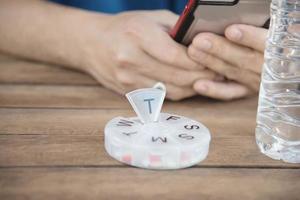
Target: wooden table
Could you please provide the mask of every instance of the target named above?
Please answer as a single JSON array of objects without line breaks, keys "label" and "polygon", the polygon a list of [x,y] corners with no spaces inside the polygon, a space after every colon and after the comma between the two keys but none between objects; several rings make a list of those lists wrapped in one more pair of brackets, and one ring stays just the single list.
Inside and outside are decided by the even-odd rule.
[{"label": "wooden table", "polygon": [[254,137],[257,97],[227,103],[203,98],[194,98],[180,102],[166,102],[163,111],[180,114],[199,120],[210,128],[212,135],[212,141],[208,159],[196,166],[188,169],[172,171],[160,171],[144,170],[130,167],[117,162],[106,154],[103,144],[103,129],[107,121],[116,116],[130,116],[134,115],[129,105],[125,99],[103,88],[88,76],[81,73],[44,64],[4,57],[0,58],[0,195],[0,199],[98,199],[255,199],[287,199],[300,199],[300,166],[295,164],[288,164],[270,159],[260,153],[256,146]]}]

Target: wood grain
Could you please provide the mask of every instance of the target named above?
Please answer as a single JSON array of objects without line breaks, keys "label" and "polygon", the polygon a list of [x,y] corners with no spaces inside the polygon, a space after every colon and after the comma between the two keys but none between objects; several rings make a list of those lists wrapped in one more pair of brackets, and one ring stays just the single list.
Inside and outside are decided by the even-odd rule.
[{"label": "wood grain", "polygon": [[[83,110],[47,109],[43,110],[39,109],[0,109],[0,166],[27,166],[78,165],[82,166],[87,165],[120,165],[106,155],[104,150],[103,139],[103,132],[105,124],[112,118],[121,114],[125,116],[133,116],[132,110]],[[196,120],[201,121],[210,128],[212,135],[212,142],[208,159],[200,165],[207,166],[230,166],[241,167],[245,166],[260,167],[291,167],[296,165],[287,164],[269,159],[261,154],[256,146],[254,137],[255,119],[252,114],[244,113],[240,113],[240,115],[225,113],[220,110],[210,111],[203,109],[198,113],[209,113],[211,114],[200,116],[196,116],[197,109],[193,114]],[[223,120],[215,120],[216,115],[221,117]]]},{"label": "wood grain", "polygon": [[198,97],[179,102],[166,101],[163,111],[193,118],[204,123],[210,130],[212,134],[212,141],[209,154],[206,160],[195,167],[183,170],[169,171],[151,171],[132,168],[116,161],[106,154],[103,143],[103,130],[107,121],[116,116],[135,116],[125,98],[99,86],[91,77],[83,73],[45,64],[3,56],[0,55],[0,194],[0,199],[111,199],[258,199],[269,200],[286,199],[293,200],[299,199],[300,183],[300,164],[288,164],[270,159],[259,152],[256,146],[254,134],[257,103],[257,97],[229,102],[224,102]]},{"label": "wood grain", "polygon": [[77,71],[61,67],[48,64],[29,61],[19,59],[17,60],[12,58],[6,57],[0,57],[0,71],[1,69],[0,78],[0,84],[41,84],[64,85],[98,85],[100,84],[90,76],[84,73]]},{"label": "wood grain", "polygon": [[[0,85],[0,107],[8,107],[15,108],[13,107],[30,108],[83,108],[114,109],[118,108],[125,109],[123,108],[129,109],[130,107],[129,103],[124,97],[102,87],[96,86],[67,86],[55,85],[57,86],[49,85],[23,85]],[[226,113],[233,113],[246,111],[255,113],[257,109],[257,97],[256,97],[228,102],[219,101],[201,97],[195,97],[183,101],[177,102],[165,101],[164,108],[190,112],[193,113],[194,109],[203,108],[211,108],[211,110],[221,110]]]},{"label": "wood grain", "polygon": [[[107,154],[104,148],[104,140],[102,130],[98,131],[102,134],[99,136],[95,135],[79,136],[72,135],[68,136],[64,135],[0,135],[0,167],[19,166],[98,166],[112,166],[122,165],[107,155]],[[280,161],[273,160],[261,154],[256,146],[254,139],[254,136],[242,136],[230,137],[214,135],[210,148],[210,151],[207,159],[198,166],[225,167],[257,167],[272,168],[276,167],[285,168],[293,168],[297,167],[300,171],[300,165],[286,164]]]},{"label": "wood grain", "polygon": [[35,169],[30,168],[22,169],[17,168],[15,169],[0,169],[0,183],[1,189],[0,198],[3,199],[63,199],[67,200],[82,199],[157,199],[208,199],[212,200],[233,199],[247,199],[279,200],[284,199],[295,200],[299,199],[300,180],[300,174],[298,170],[286,169],[201,169],[194,168],[186,170],[172,171],[149,171],[130,168],[65,168]]},{"label": "wood grain", "polygon": [[[49,109],[0,109],[0,134],[32,134],[61,135],[98,135],[97,130],[103,130],[106,123],[111,119],[118,116],[131,117],[136,115],[132,110],[124,109],[122,110],[116,109]],[[193,114],[188,110],[184,110],[181,112],[177,110],[165,109],[165,112],[180,114],[194,119],[200,121],[208,127],[213,134],[232,136],[252,136],[255,128],[255,113],[243,111],[237,112],[230,112],[226,113],[219,109],[207,108],[201,108],[194,109]]]}]

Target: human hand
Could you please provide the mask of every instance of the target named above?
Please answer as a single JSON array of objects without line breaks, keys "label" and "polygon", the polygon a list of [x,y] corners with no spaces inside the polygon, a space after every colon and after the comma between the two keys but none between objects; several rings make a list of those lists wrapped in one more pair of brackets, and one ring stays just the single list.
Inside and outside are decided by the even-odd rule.
[{"label": "human hand", "polygon": [[209,80],[199,80],[194,84],[194,88],[199,94],[210,97],[225,100],[227,100],[244,97],[259,90],[260,80],[260,76],[264,60],[263,55],[267,33],[266,29],[245,25],[232,25],[227,28],[225,32],[225,37],[224,37],[210,33],[199,33],[194,39],[188,50],[189,56],[200,64],[226,77],[230,81],[226,82],[220,82]]},{"label": "human hand", "polygon": [[131,90],[143,87],[150,87],[159,81],[165,83],[168,91],[167,98],[174,100],[179,100],[196,94],[192,86],[195,81],[200,79],[213,80],[217,74],[209,70],[205,69],[199,64],[191,59],[187,54],[187,48],[173,41],[169,36],[168,31],[175,23],[177,19],[176,15],[167,11],[152,11],[150,12],[127,12],[112,16],[106,21],[106,26],[101,26],[101,32],[97,37],[97,41],[88,43],[87,49],[88,55],[87,71],[105,86],[119,93],[123,94]]}]

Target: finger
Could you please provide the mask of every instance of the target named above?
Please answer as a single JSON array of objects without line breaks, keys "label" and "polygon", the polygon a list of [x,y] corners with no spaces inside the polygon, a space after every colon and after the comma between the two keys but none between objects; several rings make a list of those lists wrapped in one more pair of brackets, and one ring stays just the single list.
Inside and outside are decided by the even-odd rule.
[{"label": "finger", "polygon": [[247,69],[260,74],[263,63],[263,55],[259,52],[244,46],[238,45],[232,42],[221,36],[215,34],[209,33],[201,33],[196,36],[191,46],[202,51],[209,53],[231,64],[240,68]]},{"label": "finger", "polygon": [[244,84],[248,86],[252,89],[256,91],[259,89],[260,81],[260,75],[251,71],[244,69],[242,69],[235,67],[229,63],[226,62],[214,56],[201,51],[197,50],[193,48],[189,48],[189,53],[191,57],[204,65],[210,69],[218,73],[223,75],[227,78]]},{"label": "finger", "polygon": [[196,63],[196,62],[189,58],[186,47],[176,42],[169,36],[168,32],[163,30],[157,25],[147,26],[143,29],[145,35],[152,33],[151,37],[140,37],[141,43],[141,48],[150,55],[155,58],[166,64],[178,67],[178,68],[185,69],[189,70],[204,69],[204,67]]},{"label": "finger", "polygon": [[236,24],[238,25],[232,25],[227,28],[225,32],[226,37],[230,40],[237,43],[251,48],[257,50],[261,52],[264,52],[266,40],[267,38],[267,29],[255,27],[255,26],[246,25],[240,24]]},{"label": "finger", "polygon": [[167,91],[166,96],[166,98],[173,101],[177,101],[194,96],[197,94],[195,90],[191,87],[180,87],[170,84],[166,84]]},{"label": "finger", "polygon": [[245,97],[251,94],[251,91],[247,87],[237,83],[233,82],[219,82],[207,80],[199,80],[194,84],[194,88],[198,93],[198,94],[212,98],[222,100],[230,100]]},{"label": "finger", "polygon": [[[117,80],[122,86],[122,90],[121,94],[124,94],[133,90],[143,88],[149,88],[154,87],[152,86],[158,82],[158,81],[147,77],[130,70],[119,70],[117,74]],[[184,99],[195,95],[196,93],[191,86],[189,87],[179,87],[175,85],[169,83],[165,83],[167,92],[166,97],[168,99],[176,101]]]},{"label": "finger", "polygon": [[148,77],[161,81],[172,84],[176,86],[184,87],[187,86],[192,86],[195,81],[199,79],[215,79],[217,75],[216,74],[216,73],[210,70],[202,70],[192,71],[179,69],[159,62],[149,57],[146,56],[142,59],[144,60],[143,64],[144,64],[143,67],[139,67],[143,65],[141,65],[137,66],[136,68],[139,72]]},{"label": "finger", "polygon": [[147,77],[141,75],[133,71],[126,69],[119,69],[113,74],[108,75],[110,76],[105,76],[102,71],[98,68],[89,68],[88,73],[92,75],[97,81],[107,88],[112,90],[118,93],[123,95],[126,93],[135,89],[147,87],[151,87],[158,82]]},{"label": "finger", "polygon": [[116,73],[116,78],[115,82],[122,88],[123,94],[124,94],[133,90],[141,88],[149,88],[151,87],[159,81],[157,81],[155,80],[142,75],[132,70],[124,69],[122,70],[118,70]]},{"label": "finger", "polygon": [[136,48],[131,48],[130,51],[127,47],[127,51],[123,51],[122,50],[123,54],[118,56],[119,64],[119,70],[132,70],[152,79],[167,83],[170,83],[177,86],[192,86],[195,81],[199,79],[215,79],[217,75],[216,73],[210,70],[195,70],[193,71],[180,69],[163,63],[155,59],[144,52],[141,51]]},{"label": "finger", "polygon": [[121,87],[115,80],[111,80],[103,75],[103,74],[99,69],[93,68],[89,68],[89,70],[88,72],[94,79],[107,88],[120,94],[123,94],[124,92],[124,88]]}]

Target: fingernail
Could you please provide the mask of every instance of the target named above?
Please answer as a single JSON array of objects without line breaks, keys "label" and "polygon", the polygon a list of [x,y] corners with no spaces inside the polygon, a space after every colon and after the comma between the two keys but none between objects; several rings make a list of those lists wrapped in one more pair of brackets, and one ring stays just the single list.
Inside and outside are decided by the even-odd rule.
[{"label": "fingernail", "polygon": [[208,50],[212,48],[212,44],[209,40],[205,39],[202,40],[198,41],[200,42],[197,42],[195,46],[200,49],[203,50]]},{"label": "fingernail", "polygon": [[241,39],[242,37],[242,32],[236,27],[232,27],[234,28],[229,29],[228,33],[229,35],[232,39],[237,41]]}]

